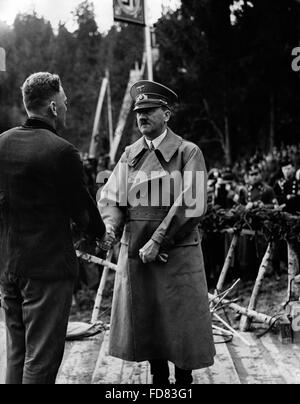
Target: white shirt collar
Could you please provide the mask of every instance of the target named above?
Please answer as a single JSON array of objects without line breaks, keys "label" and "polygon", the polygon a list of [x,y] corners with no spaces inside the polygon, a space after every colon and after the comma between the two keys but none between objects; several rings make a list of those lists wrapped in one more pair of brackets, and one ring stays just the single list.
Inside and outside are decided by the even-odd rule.
[{"label": "white shirt collar", "polygon": [[[153,140],[152,139],[152,143],[155,149],[157,149],[166,136],[167,134],[167,128],[161,135]],[[149,148],[150,148],[150,146],[151,140],[150,140],[145,137],[145,139]]]}]

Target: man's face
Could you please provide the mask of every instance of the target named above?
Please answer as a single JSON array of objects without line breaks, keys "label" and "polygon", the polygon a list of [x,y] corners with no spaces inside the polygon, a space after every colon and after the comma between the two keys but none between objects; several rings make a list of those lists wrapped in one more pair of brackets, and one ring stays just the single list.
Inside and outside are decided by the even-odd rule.
[{"label": "man's face", "polygon": [[162,134],[166,128],[168,122],[170,118],[170,110],[165,110],[159,107],[160,108],[148,108],[142,109],[137,111],[137,119],[138,127],[141,133],[149,139],[154,139]]},{"label": "man's face", "polygon": [[259,170],[254,170],[250,172],[248,176],[248,183],[251,185],[253,185],[261,181],[262,179],[262,178],[261,174]]},{"label": "man's face", "polygon": [[56,106],[57,118],[56,116],[57,122],[57,127],[60,128],[65,128],[66,126],[66,122],[67,102],[67,98],[64,91],[62,87],[61,87],[59,92],[55,97]]},{"label": "man's face", "polygon": [[287,180],[293,177],[295,172],[295,170],[292,164],[288,164],[290,165],[284,166],[282,167],[282,171],[285,179]]}]

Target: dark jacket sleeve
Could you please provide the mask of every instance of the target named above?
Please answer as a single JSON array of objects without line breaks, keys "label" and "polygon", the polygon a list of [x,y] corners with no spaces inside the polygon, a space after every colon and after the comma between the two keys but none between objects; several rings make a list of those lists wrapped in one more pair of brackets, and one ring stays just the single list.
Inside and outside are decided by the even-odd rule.
[{"label": "dark jacket sleeve", "polygon": [[59,191],[61,195],[63,204],[70,216],[79,228],[90,236],[101,239],[105,233],[105,227],[95,202],[89,193],[85,183],[83,166],[78,152],[71,144],[62,150],[59,157],[58,170],[57,169],[58,177]]}]

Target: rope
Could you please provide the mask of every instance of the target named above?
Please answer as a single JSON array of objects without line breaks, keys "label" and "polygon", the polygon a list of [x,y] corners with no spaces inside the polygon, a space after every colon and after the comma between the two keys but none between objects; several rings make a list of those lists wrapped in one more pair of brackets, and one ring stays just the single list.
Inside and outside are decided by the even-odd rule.
[{"label": "rope", "polygon": [[221,341],[214,341],[214,344],[220,344],[227,343],[225,344],[232,342],[233,338],[233,335],[229,336],[226,336],[225,338],[224,334],[220,334],[215,332],[213,332],[213,336],[221,337],[224,339]]},{"label": "rope", "polygon": [[267,329],[262,332],[258,334],[256,334],[256,336],[258,339],[262,337],[268,333],[270,332],[280,319],[280,318],[283,315],[278,313],[276,314],[275,315],[271,317],[271,320],[275,319],[276,317],[280,317],[273,322],[275,323],[273,323],[267,328],[269,329]]}]

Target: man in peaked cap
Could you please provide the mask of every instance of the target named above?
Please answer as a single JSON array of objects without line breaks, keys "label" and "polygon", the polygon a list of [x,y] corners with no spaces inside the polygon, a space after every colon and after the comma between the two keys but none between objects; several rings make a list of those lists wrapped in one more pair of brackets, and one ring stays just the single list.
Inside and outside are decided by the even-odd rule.
[{"label": "man in peaked cap", "polygon": [[[161,84],[149,81],[139,81],[130,89],[137,117],[137,123],[142,136],[138,141],[126,148],[121,158],[103,189],[98,204],[108,232],[112,229],[115,234],[122,230],[121,246],[116,275],[112,311],[109,352],[113,356],[129,361],[149,361],[154,384],[169,384],[169,374],[168,361],[175,363],[175,372],[176,384],[183,385],[192,383],[192,370],[211,366],[215,355],[205,274],[198,226],[201,216],[206,212],[206,170],[203,156],[198,146],[175,134],[168,126],[171,115],[171,107],[179,99],[174,92]],[[181,179],[179,193],[171,186],[172,180]],[[190,199],[192,194],[195,195],[192,204]]]},{"label": "man in peaked cap", "polygon": [[131,89],[131,97],[135,102],[134,111],[138,111],[144,109],[154,108],[161,107],[165,107],[169,109],[179,100],[177,94],[168,88],[158,83],[150,81],[144,80],[145,81],[140,81],[134,84]]}]

